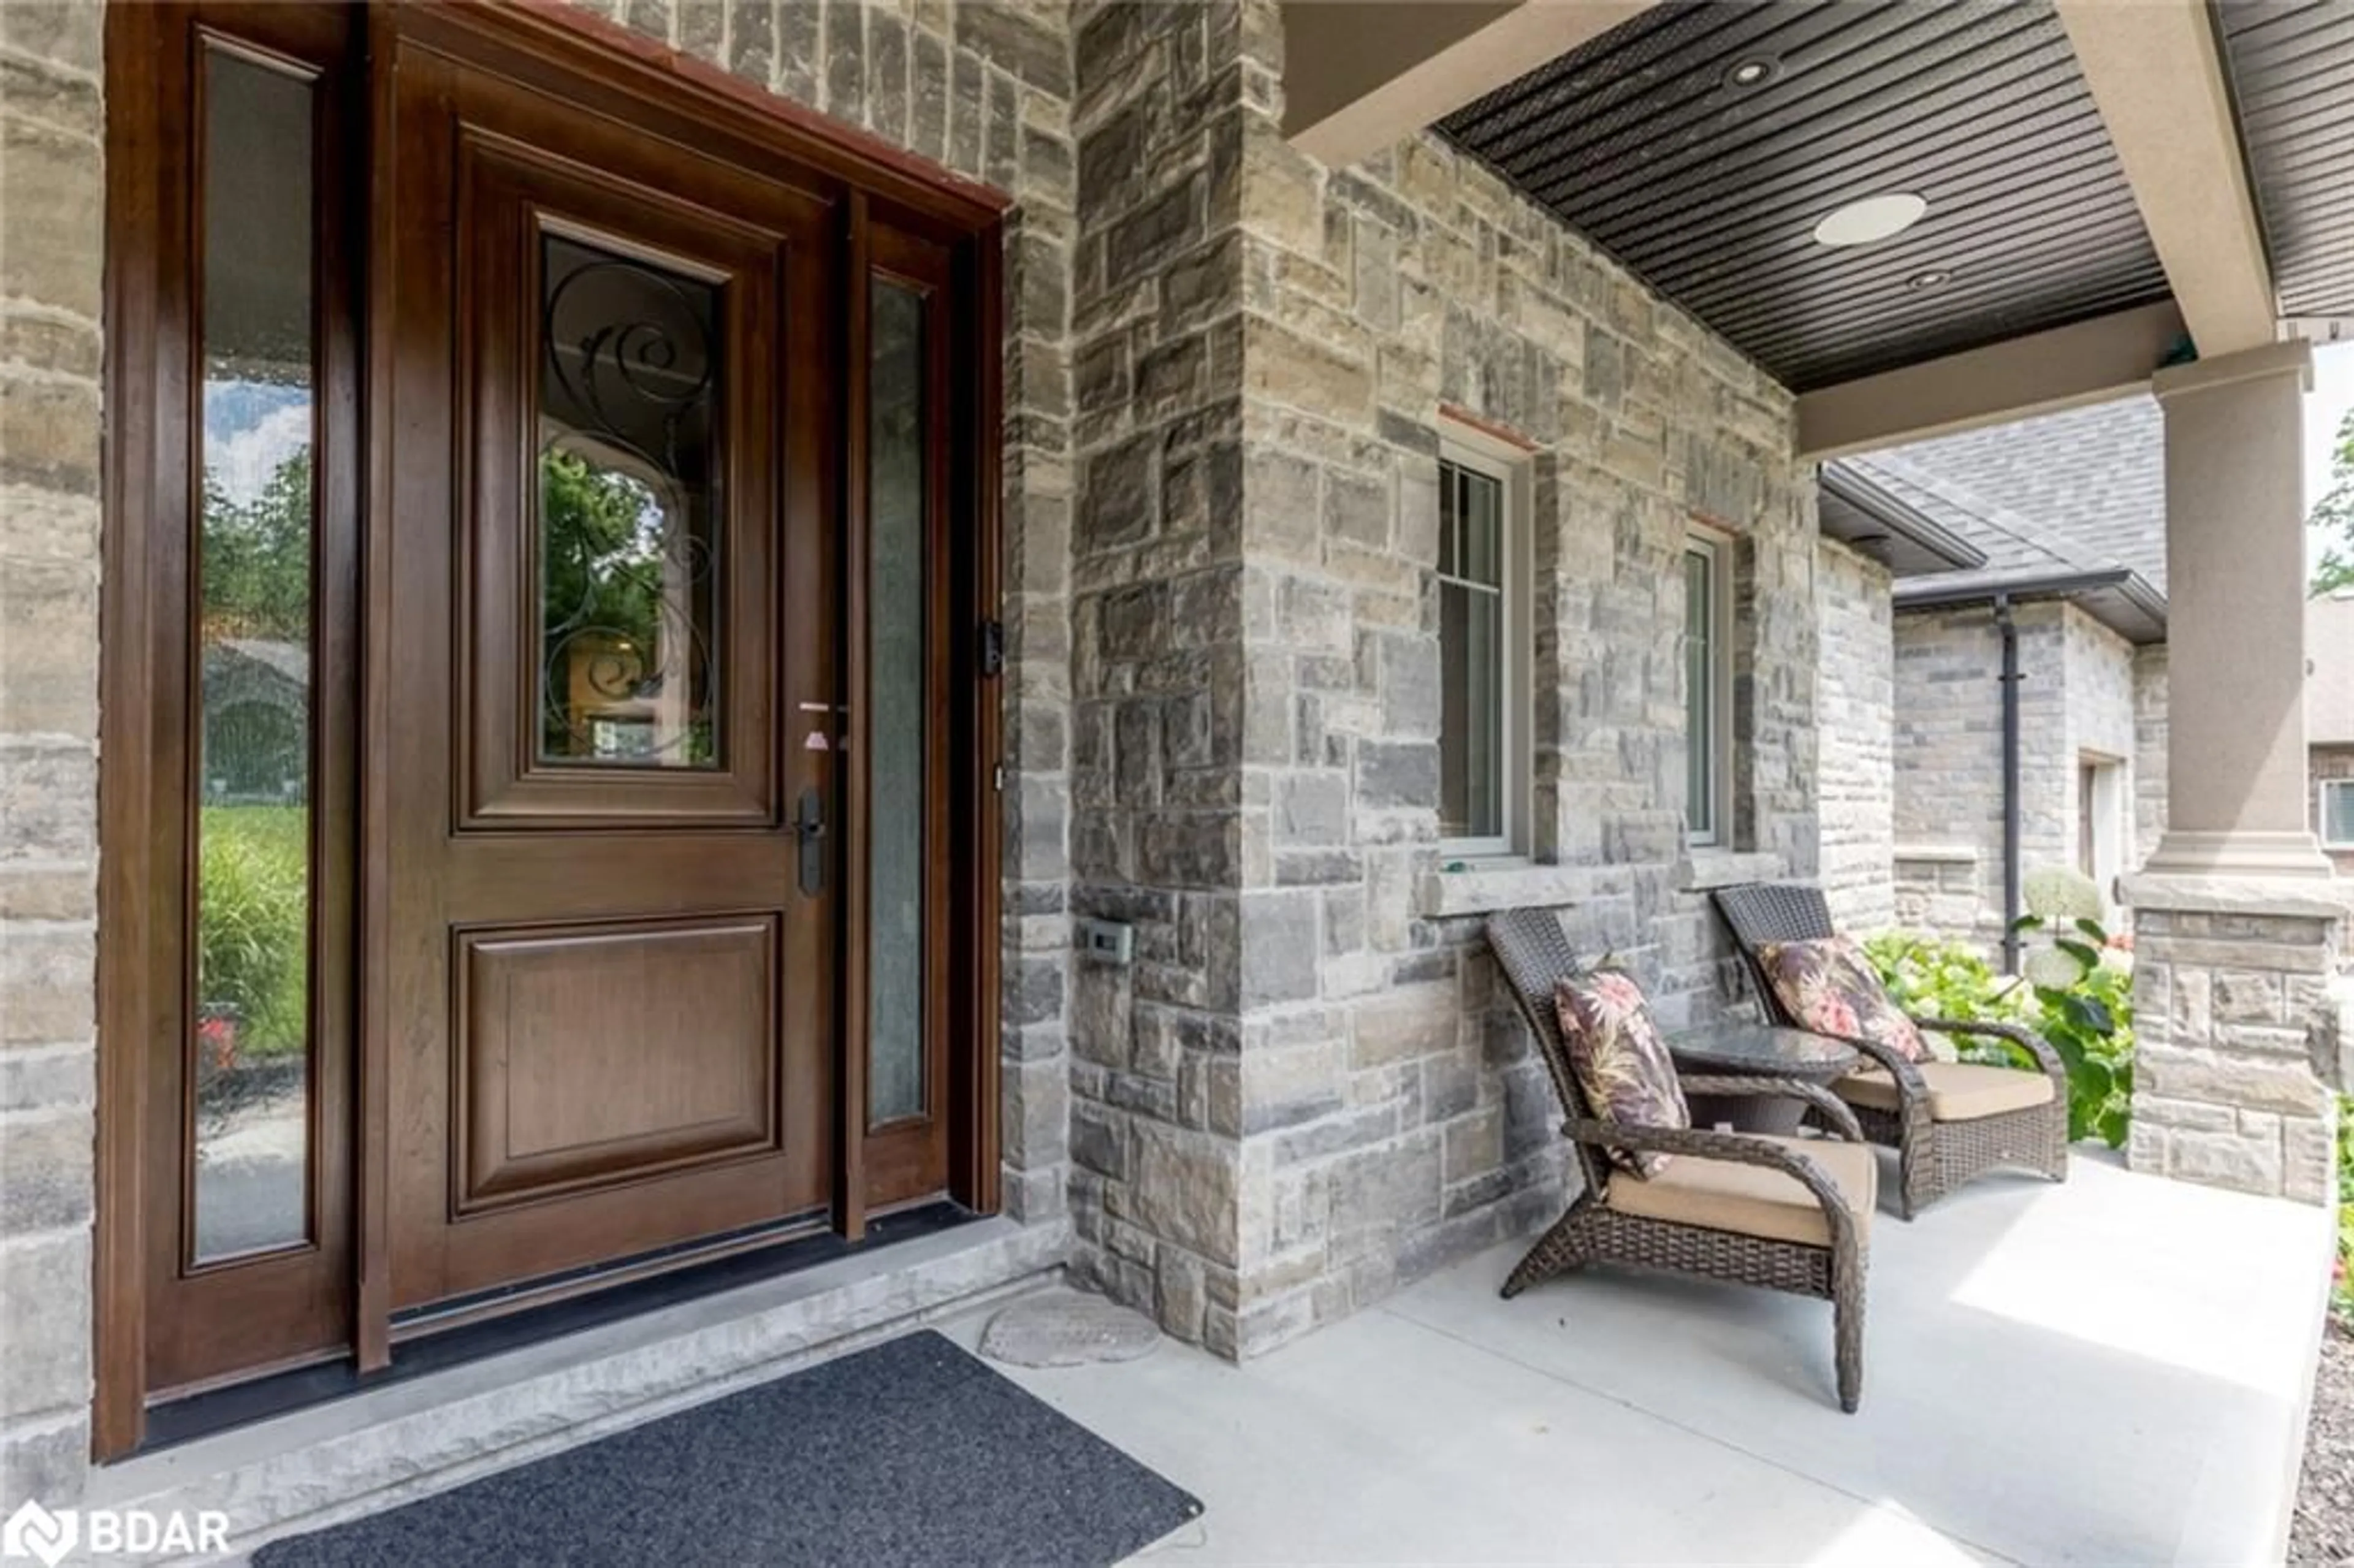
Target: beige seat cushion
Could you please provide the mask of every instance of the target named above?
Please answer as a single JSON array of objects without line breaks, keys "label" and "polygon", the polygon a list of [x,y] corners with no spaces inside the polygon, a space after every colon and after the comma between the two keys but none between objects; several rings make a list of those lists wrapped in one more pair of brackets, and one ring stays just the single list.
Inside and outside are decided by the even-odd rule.
[{"label": "beige seat cushion", "polygon": [[[1668,1167],[1649,1181],[1619,1174],[1609,1181],[1606,1205],[1619,1213],[1812,1245],[1829,1245],[1829,1225],[1816,1196],[1797,1179],[1773,1168],[1681,1154]],[[1766,1138],[1809,1158],[1829,1176],[1857,1218],[1861,1234],[1868,1234],[1869,1217],[1876,1202],[1877,1165],[1870,1146],[1826,1139]]]},{"label": "beige seat cushion", "polygon": [[[1931,1116],[1936,1121],[1964,1121],[2048,1104],[2053,1097],[2053,1084],[2044,1072],[1972,1064],[1933,1062],[1917,1066],[1928,1087]],[[1891,1113],[1899,1108],[1895,1082],[1885,1069],[1874,1065],[1840,1077],[1832,1086],[1835,1093],[1851,1104]]]}]

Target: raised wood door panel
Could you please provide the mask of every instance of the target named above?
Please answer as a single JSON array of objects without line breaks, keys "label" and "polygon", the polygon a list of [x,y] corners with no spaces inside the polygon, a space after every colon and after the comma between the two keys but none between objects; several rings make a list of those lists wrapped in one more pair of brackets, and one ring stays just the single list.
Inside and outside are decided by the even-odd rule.
[{"label": "raised wood door panel", "polygon": [[775,1063],[778,921],[763,916],[465,931],[459,935],[457,1031],[453,1041],[457,1151],[455,1209],[461,1214],[779,1149]]},{"label": "raised wood door panel", "polygon": [[834,691],[828,465],[838,215],[824,196],[649,135],[625,117],[584,112],[561,71],[537,68],[522,82],[407,34],[395,13],[393,80],[377,135],[390,160],[375,294],[385,510],[372,712],[408,744],[383,759],[384,808],[371,861],[384,885],[368,977],[385,1050],[388,1308],[405,1311],[826,1210],[832,1162],[834,880],[802,886],[802,839],[787,802],[833,796],[833,753],[788,743],[786,695]]}]

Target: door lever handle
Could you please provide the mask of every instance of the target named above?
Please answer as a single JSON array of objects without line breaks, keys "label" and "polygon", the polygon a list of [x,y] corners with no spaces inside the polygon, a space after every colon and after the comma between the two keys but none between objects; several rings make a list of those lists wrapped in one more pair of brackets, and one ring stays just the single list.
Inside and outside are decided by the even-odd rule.
[{"label": "door lever handle", "polygon": [[824,892],[826,867],[826,821],[823,792],[815,786],[805,788],[800,796],[794,826],[799,838],[799,886],[803,895],[815,896]]}]

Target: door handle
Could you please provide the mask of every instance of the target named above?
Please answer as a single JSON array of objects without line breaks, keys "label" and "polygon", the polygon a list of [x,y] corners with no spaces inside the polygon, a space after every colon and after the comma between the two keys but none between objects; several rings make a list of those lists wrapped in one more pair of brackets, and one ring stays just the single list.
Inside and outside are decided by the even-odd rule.
[{"label": "door handle", "polygon": [[826,821],[823,792],[816,786],[805,788],[800,797],[794,826],[799,838],[799,886],[804,895],[815,896],[824,892],[826,870]]}]

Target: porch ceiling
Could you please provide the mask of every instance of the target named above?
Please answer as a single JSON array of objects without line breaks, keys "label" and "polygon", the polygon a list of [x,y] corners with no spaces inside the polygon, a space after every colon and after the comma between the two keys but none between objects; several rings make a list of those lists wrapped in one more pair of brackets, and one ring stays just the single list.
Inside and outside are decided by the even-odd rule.
[{"label": "porch ceiling", "polygon": [[[2043,0],[1929,7],[1887,0],[1736,5],[1671,0],[1603,34],[1441,120],[1437,128],[1801,392],[2168,300],[2168,279],[2057,13]],[[1928,200],[1928,216],[1897,238],[1850,248],[1823,247],[1810,237],[1819,217],[1860,196],[1910,192]],[[1766,67],[1758,85],[1736,85],[1734,69],[1753,60]]]},{"label": "porch ceiling", "polygon": [[2354,10],[2340,0],[2226,0],[2217,9],[2227,64],[2285,316],[2304,322],[2341,323],[2354,316]]}]

